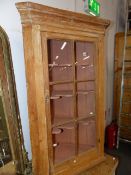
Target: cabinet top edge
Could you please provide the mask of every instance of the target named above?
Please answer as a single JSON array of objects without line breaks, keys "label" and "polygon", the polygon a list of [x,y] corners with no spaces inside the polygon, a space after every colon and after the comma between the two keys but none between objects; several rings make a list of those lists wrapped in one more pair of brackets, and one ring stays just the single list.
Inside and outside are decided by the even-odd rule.
[{"label": "cabinet top edge", "polygon": [[32,23],[32,20],[36,18],[33,17],[37,17],[37,20],[42,17],[46,16],[47,17],[51,15],[53,15],[54,18],[58,18],[62,19],[62,17],[64,21],[71,22],[79,21],[81,23],[89,24],[93,26],[105,28],[105,29],[110,25],[110,21],[108,20],[103,19],[98,17],[93,16],[89,16],[85,14],[70,11],[57,8],[51,7],[36,3],[30,2],[20,2],[15,4],[21,16],[22,24],[25,23],[29,22]]}]

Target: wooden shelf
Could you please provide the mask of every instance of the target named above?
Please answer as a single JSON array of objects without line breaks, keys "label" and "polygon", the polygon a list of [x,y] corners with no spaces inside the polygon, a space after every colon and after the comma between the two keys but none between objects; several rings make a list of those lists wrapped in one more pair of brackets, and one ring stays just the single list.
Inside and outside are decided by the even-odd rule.
[{"label": "wooden shelf", "polygon": [[63,127],[62,129],[60,128],[53,128],[52,130],[52,134],[61,134],[63,131]]},{"label": "wooden shelf", "polygon": [[123,101],[123,104],[131,104],[131,100],[127,100],[129,101]]},{"label": "wooden shelf", "polygon": [[51,100],[55,100],[65,97],[73,97],[73,95],[69,94],[67,94],[63,95],[65,94],[59,95],[60,94],[53,96],[50,97]]},{"label": "wooden shelf", "polygon": [[74,83],[75,81],[75,83],[88,82],[94,82],[96,80],[94,79],[90,80],[86,79],[88,80],[76,80],[72,81],[74,80],[70,81],[57,81],[49,82],[49,85],[56,85],[59,84],[57,85],[61,84],[65,84]]},{"label": "wooden shelf", "polygon": [[52,125],[52,128],[61,126],[71,123],[75,122],[75,119],[72,117],[68,118],[70,117],[56,117],[55,116],[54,121]]},{"label": "wooden shelf", "polygon": [[[55,91],[53,95],[53,92],[50,98],[52,100],[56,100],[61,98],[66,97],[68,98],[69,96],[69,98],[74,96],[72,91]],[[88,95],[90,93],[95,93],[95,91],[94,90],[90,90],[86,91],[87,90],[80,90],[82,91],[78,91],[77,90],[76,95]]]},{"label": "wooden shelf", "polygon": [[58,99],[64,97],[73,97],[74,95],[73,94],[73,90],[66,90],[68,91],[64,90],[55,90],[57,91],[52,91],[50,98],[52,100]]},{"label": "wooden shelf", "polygon": [[[126,46],[126,49],[131,49],[131,46]],[[131,22],[131,19],[130,20]]]},{"label": "wooden shelf", "polygon": [[89,114],[88,116],[84,117],[80,116],[78,117],[78,121],[84,120],[88,119],[87,120],[92,118],[93,119],[94,118],[95,120],[96,114]]},{"label": "wooden shelf", "polygon": [[61,126],[61,129],[66,129],[70,130],[75,129],[75,127],[74,123],[71,122],[71,123],[66,124]]},{"label": "wooden shelf", "polygon": [[[88,119],[85,121],[86,120],[81,120],[80,119],[79,124],[85,125],[83,126],[88,126],[89,125],[91,120]],[[95,122],[95,120],[93,120],[91,121]]]},{"label": "wooden shelf", "polygon": [[130,76],[131,78],[131,73],[130,72],[126,72],[125,71],[124,76],[129,78]]},{"label": "wooden shelf", "polygon": [[91,68],[95,66],[92,64],[77,64],[74,66],[83,66]]},{"label": "wooden shelf", "polygon": [[125,86],[124,89],[127,90],[131,90],[131,86]]},{"label": "wooden shelf", "polygon": [[[118,67],[115,71],[116,72],[122,71],[122,67]],[[125,67],[125,71],[131,71],[131,67]]]},{"label": "wooden shelf", "polygon": [[130,130],[131,133],[131,126],[128,126],[124,125],[126,126],[122,125],[119,127],[125,129],[123,128],[128,129]]},{"label": "wooden shelf", "polygon": [[72,67],[72,64],[49,64],[48,66],[53,68],[54,67]]},{"label": "wooden shelf", "polygon": [[86,91],[82,90],[84,91],[77,91],[77,94],[80,95],[88,95],[90,93],[95,93],[95,91],[94,90],[90,90]]},{"label": "wooden shelf", "polygon": [[128,59],[124,60],[124,62],[131,63],[131,60],[126,60]]},{"label": "wooden shelf", "polygon": [[[49,67],[72,67],[74,65],[70,64],[48,64]],[[75,66],[83,66],[91,68],[95,66],[92,64],[75,64]]]},{"label": "wooden shelf", "polygon": [[75,123],[84,122],[84,120],[86,120],[95,119],[96,115],[97,114],[89,114],[89,115],[85,117],[81,116],[82,117],[79,116],[76,120],[75,116],[74,118],[72,117],[68,118],[70,117],[55,117],[54,121],[52,125],[52,128],[57,127],[61,127],[62,125],[62,128],[64,124],[65,125],[72,123]]},{"label": "wooden shelf", "polygon": [[96,80],[94,79],[90,80],[75,80],[76,83],[89,82],[94,82]]},{"label": "wooden shelf", "polygon": [[49,85],[53,85],[66,84],[73,83],[73,79],[72,81],[57,81],[49,82]]},{"label": "wooden shelf", "polygon": [[131,113],[123,113],[122,111],[121,115],[124,116],[125,115],[126,116],[130,116],[131,118]]}]

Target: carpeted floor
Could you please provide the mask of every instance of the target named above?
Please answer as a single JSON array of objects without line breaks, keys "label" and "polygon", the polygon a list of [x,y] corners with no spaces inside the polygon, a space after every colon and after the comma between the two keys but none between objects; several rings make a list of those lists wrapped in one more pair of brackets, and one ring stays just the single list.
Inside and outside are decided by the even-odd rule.
[{"label": "carpeted floor", "polygon": [[106,148],[105,147],[105,152],[112,155],[117,156],[119,159],[119,164],[118,166],[116,175],[131,175],[131,143],[127,143],[121,142],[119,146],[119,149],[116,149],[110,150]]}]

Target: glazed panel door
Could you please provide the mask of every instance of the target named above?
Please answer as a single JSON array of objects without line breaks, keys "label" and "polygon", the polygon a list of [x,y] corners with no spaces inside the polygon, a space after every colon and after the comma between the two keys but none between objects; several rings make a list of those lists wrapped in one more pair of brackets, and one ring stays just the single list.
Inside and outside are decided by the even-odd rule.
[{"label": "glazed panel door", "polygon": [[93,42],[83,41],[76,41],[76,62],[75,66],[76,72],[75,80],[76,88],[76,105],[77,113],[78,133],[78,154],[84,153],[85,152],[95,147],[96,147],[96,89],[95,78],[96,80],[95,71],[95,45]]},{"label": "glazed panel door", "polygon": [[71,160],[75,161],[76,157],[81,156],[85,153],[93,149],[97,149],[97,135],[96,110],[96,65],[95,61],[96,53],[96,42],[73,40],[59,39],[55,39],[47,39],[48,61],[48,74],[49,80],[50,102],[51,128],[52,138],[51,142],[52,146],[52,155],[53,163],[55,166]]}]

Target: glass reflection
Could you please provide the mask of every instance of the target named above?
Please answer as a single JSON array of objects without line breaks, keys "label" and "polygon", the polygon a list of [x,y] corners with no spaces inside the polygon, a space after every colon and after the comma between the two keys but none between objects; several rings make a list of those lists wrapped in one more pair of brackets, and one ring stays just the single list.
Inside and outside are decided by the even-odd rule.
[{"label": "glass reflection", "polygon": [[9,137],[6,123],[5,114],[3,105],[1,93],[0,96],[0,167],[5,165],[7,163],[12,160],[10,145],[9,141]]}]

